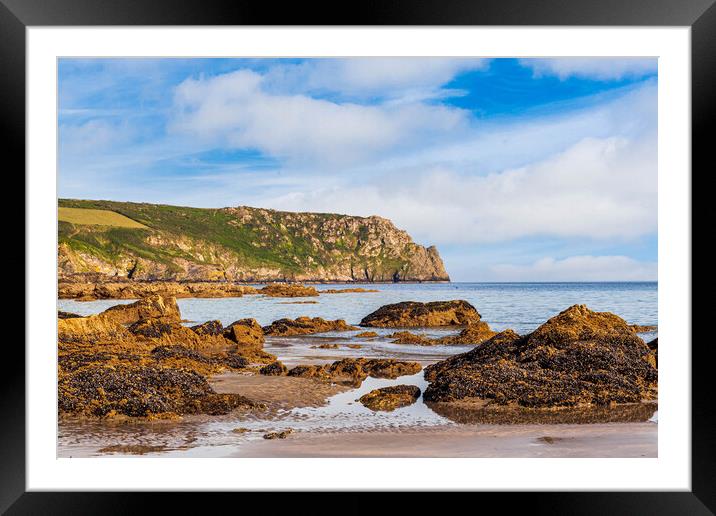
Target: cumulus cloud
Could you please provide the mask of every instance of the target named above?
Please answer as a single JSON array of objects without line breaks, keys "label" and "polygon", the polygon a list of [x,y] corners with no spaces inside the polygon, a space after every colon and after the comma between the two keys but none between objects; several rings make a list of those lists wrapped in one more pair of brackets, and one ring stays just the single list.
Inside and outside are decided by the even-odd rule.
[{"label": "cumulus cloud", "polygon": [[546,257],[527,265],[502,264],[491,267],[495,280],[500,281],[654,281],[658,278],[657,264],[653,262],[641,262],[626,256],[574,256],[561,259]]},{"label": "cumulus cloud", "polygon": [[626,58],[604,57],[574,58],[561,57],[559,58],[536,58],[524,59],[520,61],[522,65],[531,68],[536,76],[554,75],[563,80],[573,76],[577,77],[600,80],[619,80],[627,78],[643,77],[657,72],[658,58]]},{"label": "cumulus cloud", "polygon": [[393,105],[367,105],[334,102],[302,95],[268,94],[264,88],[264,76],[249,70],[241,70],[210,78],[189,79],[177,86],[175,94],[175,117],[171,126],[172,130],[193,135],[226,146],[238,148],[252,148],[290,162],[309,162],[316,164],[346,165],[374,158],[382,153],[404,150],[427,140],[435,141],[465,129],[468,123],[468,113],[460,109],[420,103]]}]

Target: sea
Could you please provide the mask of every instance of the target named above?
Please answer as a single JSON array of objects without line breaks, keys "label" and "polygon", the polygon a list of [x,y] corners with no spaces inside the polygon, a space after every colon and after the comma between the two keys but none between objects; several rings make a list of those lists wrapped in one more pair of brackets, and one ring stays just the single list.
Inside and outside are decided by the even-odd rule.
[{"label": "sea", "polygon": [[[658,284],[654,282],[591,282],[587,283],[406,283],[358,285],[378,292],[334,294],[311,298],[274,298],[252,295],[236,298],[186,298],[177,300],[183,318],[194,324],[216,319],[227,325],[236,320],[249,317],[254,318],[263,326],[281,318],[295,318],[300,316],[319,317],[326,319],[343,319],[350,324],[358,324],[362,318],[384,305],[404,301],[418,301],[423,302],[459,299],[465,300],[472,304],[491,327],[498,331],[510,328],[520,334],[530,332],[551,317],[575,304],[583,304],[594,311],[607,311],[617,314],[631,324],[658,325]],[[62,299],[58,301],[58,309],[84,315],[96,313],[116,304],[133,302],[130,300],[101,300],[88,302]],[[319,290],[348,288],[354,285],[322,285],[315,286]],[[304,301],[317,301],[309,305]]]}]

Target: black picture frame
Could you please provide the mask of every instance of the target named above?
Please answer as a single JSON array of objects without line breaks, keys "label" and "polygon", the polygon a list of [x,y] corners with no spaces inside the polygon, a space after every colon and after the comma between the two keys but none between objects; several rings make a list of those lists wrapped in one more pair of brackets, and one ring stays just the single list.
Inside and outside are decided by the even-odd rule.
[{"label": "black picture frame", "polygon": [[[181,1],[157,0],[0,0],[0,99],[5,157],[11,156],[14,170],[25,170],[25,29],[32,26],[131,25],[410,25],[691,26],[692,62],[692,181],[695,169],[707,174],[712,143],[707,130],[716,118],[715,101],[716,79],[716,0],[504,0],[489,3],[457,0],[371,0],[352,5],[335,3],[327,7],[302,3],[285,3],[280,6],[265,2],[194,0]],[[534,514],[713,514],[716,509],[716,431],[712,412],[710,374],[713,344],[692,345],[692,490],[688,492],[659,492],[483,494],[479,497],[499,498],[503,507],[524,505]],[[0,436],[0,511],[10,514],[123,514],[148,509],[147,494],[109,493],[42,493],[25,491],[25,369],[5,367],[0,378]],[[321,505],[311,502],[311,511],[365,512],[372,504],[366,495],[351,493],[337,503],[332,495],[322,495]],[[267,506],[269,513],[291,510],[304,505],[305,494],[293,493],[290,502],[272,494]],[[192,503],[183,494],[159,494],[164,511],[180,506],[182,513],[192,510]],[[400,502],[401,512],[424,511],[430,494],[414,494]],[[8,364],[25,364],[24,349],[8,338],[4,344]],[[461,500],[454,502],[478,510],[474,501]],[[241,494],[241,507],[247,507],[249,494]],[[217,495],[211,493],[213,504]]]}]

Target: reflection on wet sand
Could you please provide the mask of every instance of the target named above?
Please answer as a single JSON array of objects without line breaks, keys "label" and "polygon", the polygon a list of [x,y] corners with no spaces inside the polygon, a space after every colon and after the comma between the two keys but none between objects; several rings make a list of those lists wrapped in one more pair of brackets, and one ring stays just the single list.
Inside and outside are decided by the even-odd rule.
[{"label": "reflection on wet sand", "polygon": [[555,409],[529,409],[518,407],[500,407],[479,405],[432,402],[424,403],[436,413],[454,422],[462,424],[493,424],[497,425],[528,424],[583,424],[608,423],[646,422],[652,418],[657,410],[657,403],[626,404],[614,406],[594,407],[570,407]]}]

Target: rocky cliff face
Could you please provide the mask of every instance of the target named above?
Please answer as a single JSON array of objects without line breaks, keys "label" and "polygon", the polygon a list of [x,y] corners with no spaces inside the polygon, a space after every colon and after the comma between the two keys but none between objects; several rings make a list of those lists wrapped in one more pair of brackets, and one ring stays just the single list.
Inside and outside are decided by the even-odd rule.
[{"label": "rocky cliff face", "polygon": [[215,209],[203,209],[119,202],[61,200],[59,206],[111,210],[144,224],[148,228],[131,228],[59,222],[58,274],[62,280],[91,275],[96,282],[108,279],[263,282],[272,281],[361,282],[450,281],[436,247],[417,245],[406,232],[395,227],[391,221],[377,216],[361,217],[332,214],[284,212],[246,207]]}]

